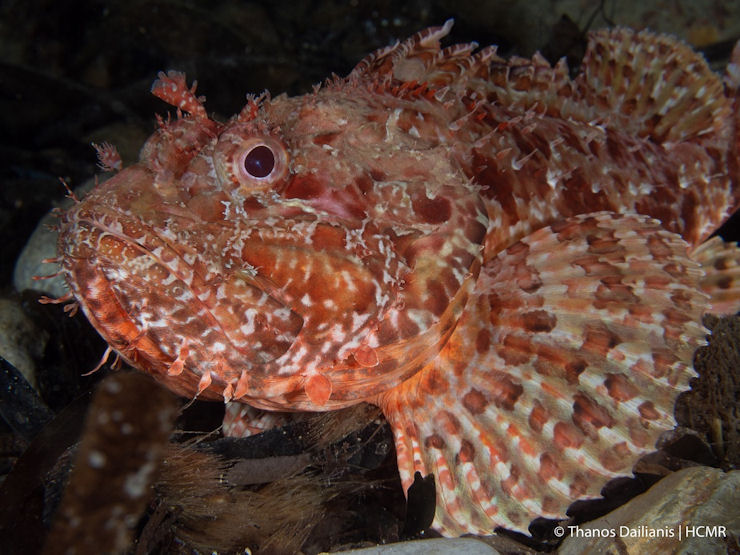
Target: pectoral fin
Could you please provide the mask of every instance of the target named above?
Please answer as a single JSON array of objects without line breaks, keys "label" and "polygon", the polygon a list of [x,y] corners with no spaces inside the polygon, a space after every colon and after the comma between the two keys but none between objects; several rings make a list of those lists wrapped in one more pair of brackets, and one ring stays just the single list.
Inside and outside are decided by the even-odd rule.
[{"label": "pectoral fin", "polygon": [[652,450],[660,433],[674,426],[673,409],[677,395],[689,387],[694,349],[703,344],[706,332],[699,321],[708,301],[700,286],[703,271],[688,255],[688,245],[677,235],[663,230],[658,222],[641,215],[603,212],[576,217],[534,232],[487,263],[481,272],[477,287],[456,329],[438,357],[415,376],[377,399],[394,430],[400,474],[407,489],[416,473],[436,475],[437,505],[434,527],[451,536],[465,533],[490,534],[498,526],[525,532],[533,517],[563,517],[568,506],[578,498],[597,497],[608,478],[629,473],[638,457]]}]

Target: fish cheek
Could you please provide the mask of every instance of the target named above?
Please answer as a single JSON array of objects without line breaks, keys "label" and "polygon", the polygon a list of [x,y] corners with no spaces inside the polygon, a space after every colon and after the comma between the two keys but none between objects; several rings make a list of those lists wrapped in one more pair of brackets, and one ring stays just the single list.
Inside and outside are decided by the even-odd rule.
[{"label": "fish cheek", "polygon": [[234,274],[216,288],[209,296],[214,303],[209,311],[232,346],[252,363],[263,364],[271,361],[285,354],[294,342],[303,327],[303,318],[271,295],[245,282],[238,274]]}]

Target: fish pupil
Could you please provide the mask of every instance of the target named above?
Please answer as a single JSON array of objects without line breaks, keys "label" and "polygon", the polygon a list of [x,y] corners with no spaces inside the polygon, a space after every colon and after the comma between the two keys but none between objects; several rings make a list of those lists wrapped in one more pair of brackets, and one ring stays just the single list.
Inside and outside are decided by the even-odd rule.
[{"label": "fish pupil", "polygon": [[275,167],[275,158],[270,148],[264,145],[260,145],[252,149],[246,156],[244,160],[244,167],[247,173],[253,177],[258,178],[263,178],[269,175]]}]

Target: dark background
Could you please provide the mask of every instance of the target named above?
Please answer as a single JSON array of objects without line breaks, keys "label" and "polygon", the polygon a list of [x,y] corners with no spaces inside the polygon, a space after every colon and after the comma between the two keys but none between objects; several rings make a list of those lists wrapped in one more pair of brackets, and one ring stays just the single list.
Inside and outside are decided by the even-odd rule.
[{"label": "dark background", "polygon": [[[92,142],[109,141],[117,146],[126,164],[133,163],[142,144],[155,128],[155,113],[164,114],[171,108],[148,93],[159,70],[177,69],[187,73],[189,83],[197,79],[209,113],[222,120],[241,110],[246,93],[303,94],[333,73],[344,75],[369,52],[452,17],[456,18],[450,41],[499,45],[499,54],[529,56],[538,49],[552,62],[565,55],[573,69],[583,54],[587,30],[614,25],[627,25],[677,34],[702,51],[715,70],[722,71],[735,42],[740,38],[740,2],[733,0],[530,0],[519,2],[508,0],[342,1],[220,0],[97,1],[9,0],[0,3],[0,297],[20,297],[11,284],[14,263],[40,218],[65,197],[60,177],[75,189],[98,172]],[[52,337],[38,366],[42,398],[56,412],[92,385],[79,376],[96,365],[105,346],[81,316],[67,320],[58,307],[48,313],[28,294],[21,305]],[[220,421],[220,415],[209,424],[201,422],[202,430],[213,430]],[[32,527],[17,532],[27,537],[40,533]],[[5,460],[0,456],[0,474],[13,466]],[[48,443],[65,447],[58,432]],[[12,436],[0,422],[0,440]],[[17,443],[15,457],[24,451],[25,444]],[[738,234],[731,230],[724,237],[738,240]],[[41,343],[37,333],[29,341]]]},{"label": "dark background", "polygon": [[117,146],[127,164],[133,162],[143,141],[154,130],[154,113],[164,113],[169,108],[148,93],[159,70],[178,69],[186,72],[189,80],[198,79],[199,93],[206,95],[208,112],[225,119],[242,109],[245,93],[261,92],[301,94],[333,73],[344,75],[368,52],[454,16],[453,40],[499,45],[501,54],[531,55],[538,48],[551,60],[567,55],[572,66],[577,64],[584,47],[586,30],[616,24],[651,28],[680,35],[702,49],[713,65],[722,69],[740,32],[740,4],[731,0],[637,1],[533,0],[518,2],[496,0],[463,2],[447,0],[377,1],[194,1],[98,1],[12,0],[0,3],[0,275],[0,294],[10,294],[13,264],[40,217],[65,195],[59,177],[76,187],[94,175],[96,159],[89,142],[109,141]]}]

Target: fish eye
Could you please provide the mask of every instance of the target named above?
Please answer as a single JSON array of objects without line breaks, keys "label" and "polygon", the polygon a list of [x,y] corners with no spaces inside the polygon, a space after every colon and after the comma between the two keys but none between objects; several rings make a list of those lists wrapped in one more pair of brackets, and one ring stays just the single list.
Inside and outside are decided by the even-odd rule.
[{"label": "fish eye", "polygon": [[289,169],[289,159],[286,147],[278,138],[268,135],[253,135],[253,130],[242,124],[238,124],[222,133],[215,148],[214,157],[215,167],[219,180],[230,188],[238,188],[247,191],[267,190],[279,183],[286,175]]},{"label": "fish eye", "polygon": [[275,167],[275,156],[270,148],[263,144],[254,147],[246,153],[243,164],[246,172],[252,177],[260,179],[268,177]]}]

